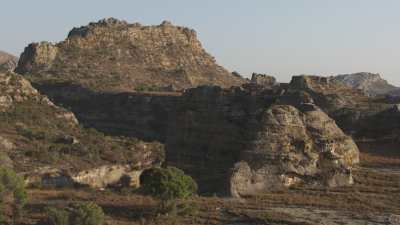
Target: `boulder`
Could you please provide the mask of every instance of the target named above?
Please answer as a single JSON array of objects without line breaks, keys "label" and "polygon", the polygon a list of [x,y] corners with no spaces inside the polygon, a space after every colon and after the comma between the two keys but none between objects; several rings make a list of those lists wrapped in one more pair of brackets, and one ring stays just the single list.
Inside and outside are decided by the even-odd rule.
[{"label": "boulder", "polygon": [[351,168],[359,162],[359,151],[355,143],[350,137],[345,135],[335,122],[316,106],[312,104],[305,104],[298,109],[289,105],[275,105],[265,111],[260,122],[261,126],[250,148],[242,153],[241,161],[234,166],[230,179],[230,193],[236,197],[247,195],[253,195],[296,185],[327,186],[338,186],[349,185],[353,183],[351,172]]}]

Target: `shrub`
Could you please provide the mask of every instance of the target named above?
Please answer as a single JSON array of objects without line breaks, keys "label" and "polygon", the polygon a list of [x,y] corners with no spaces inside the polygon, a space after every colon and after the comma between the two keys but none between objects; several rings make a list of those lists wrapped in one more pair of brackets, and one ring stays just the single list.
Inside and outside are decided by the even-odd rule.
[{"label": "shrub", "polygon": [[71,225],[103,225],[105,216],[101,207],[100,208],[97,204],[90,202],[86,203],[80,203],[73,206],[73,212],[72,210],[70,221],[71,221]]},{"label": "shrub", "polygon": [[50,208],[47,209],[47,225],[103,225],[104,223],[105,216],[101,207],[94,203],[90,202],[84,203],[77,203],[66,209],[62,209]]},{"label": "shrub", "polygon": [[147,170],[143,172],[140,178],[141,185],[143,190],[148,194],[152,195],[164,201],[176,199],[184,199],[189,197],[197,193],[197,184],[191,177],[187,175],[181,170],[177,168],[173,167],[169,167],[165,168],[154,168]]},{"label": "shrub", "polygon": [[[13,212],[13,219],[17,218],[21,216],[22,210],[27,200],[27,194],[25,190],[24,181],[21,177],[16,174],[12,169],[0,167],[0,209],[2,210],[1,206],[6,205],[11,207]],[[5,218],[2,218],[2,213],[0,210],[0,216],[0,220]]]},{"label": "shrub", "polygon": [[45,224],[52,225],[69,225],[69,212],[65,210],[53,208],[48,208],[46,209],[47,219],[47,223]]}]

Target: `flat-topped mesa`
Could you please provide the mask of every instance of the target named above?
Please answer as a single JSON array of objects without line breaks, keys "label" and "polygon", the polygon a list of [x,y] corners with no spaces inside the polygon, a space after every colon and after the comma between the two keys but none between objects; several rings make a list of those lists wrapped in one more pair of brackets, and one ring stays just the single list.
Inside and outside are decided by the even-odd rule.
[{"label": "flat-topped mesa", "polygon": [[65,41],[53,45],[48,43],[32,44],[27,47],[22,55],[16,71],[23,74],[34,83],[63,82],[72,82],[94,91],[111,91],[118,92],[140,90],[150,90],[154,91],[161,90],[166,87],[174,87],[174,89],[184,89],[204,85],[218,85],[223,87],[238,86],[245,82],[243,78],[233,75],[217,64],[214,58],[204,50],[194,30],[184,27],[175,26],[167,21],[155,26],[143,26],[137,23],[132,24],[112,18],[110,18],[81,27],[72,29]]}]

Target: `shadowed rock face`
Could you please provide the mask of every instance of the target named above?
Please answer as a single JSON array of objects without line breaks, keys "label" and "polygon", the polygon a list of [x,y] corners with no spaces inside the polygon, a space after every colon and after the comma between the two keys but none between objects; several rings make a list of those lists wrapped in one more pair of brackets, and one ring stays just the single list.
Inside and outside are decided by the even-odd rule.
[{"label": "shadowed rock face", "polygon": [[0,51],[0,72],[2,72],[13,71],[17,65],[18,59],[18,58],[12,55],[2,51]]},{"label": "shadowed rock face", "polygon": [[257,133],[248,150],[242,153],[242,161],[235,165],[230,181],[230,191],[233,196],[253,195],[299,184],[317,186],[343,186],[352,184],[351,167],[359,162],[359,153],[357,147],[351,138],[347,136],[338,128],[333,120],[313,104],[304,104],[299,109],[288,105],[275,105],[264,112],[260,122],[262,127]]},{"label": "shadowed rock face", "polygon": [[331,118],[312,103],[312,98],[305,93],[299,92],[275,93],[255,95],[239,88],[223,89],[216,87],[200,87],[195,89],[188,90],[179,101],[170,123],[166,146],[167,154],[167,162],[184,169],[193,176],[199,183],[201,191],[212,193],[223,189],[234,196],[246,195],[259,193],[299,184],[317,186],[340,186],[352,184],[351,167],[358,162],[358,149],[352,139],[344,134]]},{"label": "shadowed rock face", "polygon": [[203,49],[197,38],[196,32],[188,28],[175,26],[168,22],[164,22],[157,26],[142,26],[138,24],[131,24],[111,18],[94,23],[72,30],[65,41],[55,44],[45,42],[30,44],[23,53],[16,69],[18,73],[25,74],[33,83],[44,83],[49,82],[54,83],[67,81],[95,91],[110,91],[159,90],[183,89],[208,84],[212,84],[227,87],[243,84],[244,79],[233,75],[216,63],[214,58]]}]

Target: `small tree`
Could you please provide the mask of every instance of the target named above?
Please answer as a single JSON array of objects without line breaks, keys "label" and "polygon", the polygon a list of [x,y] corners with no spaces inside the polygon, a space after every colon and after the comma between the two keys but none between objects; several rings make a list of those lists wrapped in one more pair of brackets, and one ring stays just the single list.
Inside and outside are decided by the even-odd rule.
[{"label": "small tree", "polygon": [[187,175],[181,170],[177,168],[173,167],[169,167],[165,168],[154,168],[147,170],[143,172],[140,178],[142,188],[145,192],[158,198],[162,200],[184,199],[189,197],[197,193],[197,184],[191,177]]},{"label": "small tree", "polygon": [[19,218],[22,214],[22,210],[27,201],[27,194],[25,190],[24,181],[21,177],[16,174],[12,169],[0,167],[0,220],[4,220],[3,215],[3,206],[6,205],[11,206],[13,213],[13,219]]},{"label": "small tree", "polygon": [[147,170],[143,172],[140,178],[142,189],[145,193],[149,194],[161,200],[160,208],[163,213],[167,212],[171,212],[176,213],[177,209],[176,199],[185,199],[197,193],[197,184],[191,177],[187,175],[181,170],[177,168],[173,167],[169,167],[165,168],[154,168]]}]

